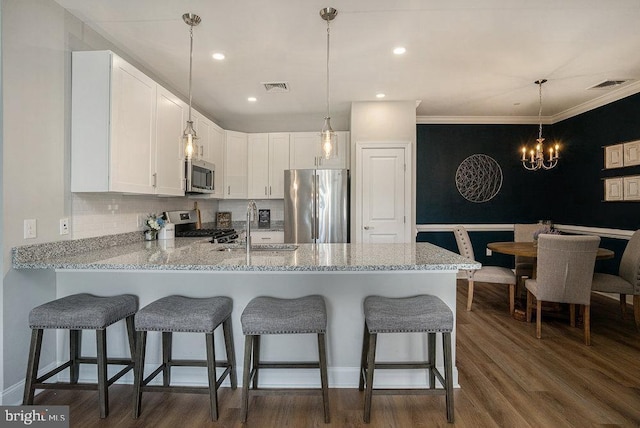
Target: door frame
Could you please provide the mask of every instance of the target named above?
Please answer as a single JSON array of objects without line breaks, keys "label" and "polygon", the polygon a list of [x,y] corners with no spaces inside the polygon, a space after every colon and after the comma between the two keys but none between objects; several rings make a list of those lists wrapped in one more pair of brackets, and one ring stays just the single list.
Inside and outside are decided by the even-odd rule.
[{"label": "door frame", "polygon": [[396,149],[400,148],[404,149],[404,155],[405,173],[404,177],[405,191],[405,214],[404,237],[403,242],[409,243],[415,241],[411,233],[413,220],[412,209],[412,178],[413,174],[412,163],[411,141],[368,141],[366,142],[356,142],[355,148],[356,154],[356,161],[355,165],[356,173],[354,187],[355,201],[352,220],[353,224],[351,235],[351,242],[362,243],[362,217],[363,211],[362,207],[363,201],[362,193],[363,149]]}]

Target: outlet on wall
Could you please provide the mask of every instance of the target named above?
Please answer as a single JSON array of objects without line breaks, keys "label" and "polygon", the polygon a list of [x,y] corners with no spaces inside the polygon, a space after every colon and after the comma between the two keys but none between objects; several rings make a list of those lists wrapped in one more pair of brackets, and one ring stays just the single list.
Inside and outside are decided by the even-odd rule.
[{"label": "outlet on wall", "polygon": [[488,248],[486,250],[486,256],[491,256],[492,254],[492,250]]},{"label": "outlet on wall", "polygon": [[37,237],[37,224],[36,219],[25,219],[24,222],[24,239],[33,239]]},{"label": "outlet on wall", "polygon": [[60,231],[59,230],[60,235],[65,235],[69,234],[69,219],[67,218],[61,218],[59,223],[59,227]]}]

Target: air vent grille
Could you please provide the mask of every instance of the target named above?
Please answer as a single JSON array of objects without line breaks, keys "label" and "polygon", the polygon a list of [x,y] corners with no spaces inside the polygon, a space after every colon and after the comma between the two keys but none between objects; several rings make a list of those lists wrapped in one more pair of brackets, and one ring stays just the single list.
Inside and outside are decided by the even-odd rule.
[{"label": "air vent grille", "polygon": [[590,89],[608,89],[622,85],[628,82],[630,80],[607,80],[600,83],[589,88]]},{"label": "air vent grille", "polygon": [[261,82],[264,86],[267,93],[276,93],[289,92],[289,87],[287,82]]}]

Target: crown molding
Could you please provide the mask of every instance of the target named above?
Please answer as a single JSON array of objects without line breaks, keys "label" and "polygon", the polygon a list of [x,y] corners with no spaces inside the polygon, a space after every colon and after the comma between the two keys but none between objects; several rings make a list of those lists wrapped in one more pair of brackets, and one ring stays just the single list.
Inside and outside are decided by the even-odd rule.
[{"label": "crown molding", "polygon": [[[635,94],[640,93],[640,80],[633,83],[623,86],[617,90],[613,90],[596,98],[551,116],[542,116],[542,124],[551,125],[587,112]],[[528,124],[539,124],[538,116],[416,116],[416,124],[493,124],[504,125],[513,124],[517,125]]]}]

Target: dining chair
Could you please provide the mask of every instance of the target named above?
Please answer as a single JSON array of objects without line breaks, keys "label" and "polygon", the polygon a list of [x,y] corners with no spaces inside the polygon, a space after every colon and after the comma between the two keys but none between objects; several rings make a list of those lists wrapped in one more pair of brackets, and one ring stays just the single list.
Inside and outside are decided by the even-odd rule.
[{"label": "dining chair", "polygon": [[[509,288],[509,306],[510,314],[514,314],[515,298],[515,291],[516,277],[512,270],[508,268],[495,266],[483,266],[479,269],[475,270],[459,271],[459,278],[466,279],[468,283],[467,311],[471,311],[475,282],[480,282],[496,284],[506,284]],[[468,234],[466,230],[463,226],[455,226],[453,229],[459,251],[460,254],[472,260],[475,260],[473,248]]]},{"label": "dining chair", "polygon": [[620,294],[620,306],[623,319],[626,311],[626,295],[633,295],[633,309],[636,328],[640,330],[640,230],[636,230],[633,234],[624,251],[621,259],[618,276],[604,273],[595,273],[593,277],[593,282],[591,290],[594,291]]},{"label": "dining chair", "polygon": [[531,322],[533,303],[533,298],[536,298],[536,338],[541,339],[542,302],[570,303],[570,320],[571,326],[575,326],[575,304],[582,305],[584,309],[584,339],[586,345],[590,345],[590,308],[591,286],[596,257],[600,240],[598,236],[551,235],[545,234],[538,237],[537,264],[537,273],[535,279],[526,279],[525,284],[527,291],[527,301],[526,316],[527,322]]},{"label": "dining chair", "polygon": [[[530,257],[515,255],[515,273],[518,285],[523,284],[523,277],[531,278],[533,277],[534,263],[535,265],[534,258]],[[532,224],[514,224],[514,242],[533,242],[533,235],[542,225],[538,223]]]}]

